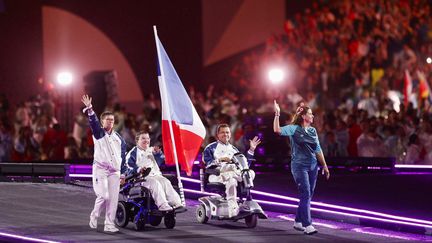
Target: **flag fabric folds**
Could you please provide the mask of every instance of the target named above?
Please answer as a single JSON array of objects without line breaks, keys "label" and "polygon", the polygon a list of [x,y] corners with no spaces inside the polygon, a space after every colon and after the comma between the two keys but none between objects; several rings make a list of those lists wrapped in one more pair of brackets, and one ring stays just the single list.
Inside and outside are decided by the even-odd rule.
[{"label": "flag fabric folds", "polygon": [[419,95],[421,99],[427,99],[432,103],[431,91],[429,86],[428,82],[424,73],[418,70],[417,71],[417,75],[419,79]]},{"label": "flag fabric folds", "polygon": [[410,100],[410,98],[412,94],[412,80],[408,70],[405,70],[404,81],[404,106],[407,107]]},{"label": "flag fabric folds", "polygon": [[162,105],[162,137],[166,164],[173,165],[177,162],[186,173],[190,176],[192,172],[192,167],[197,154],[206,134],[205,128],[189,97],[166,52],[156,33],[155,34],[158,56],[158,79]]}]

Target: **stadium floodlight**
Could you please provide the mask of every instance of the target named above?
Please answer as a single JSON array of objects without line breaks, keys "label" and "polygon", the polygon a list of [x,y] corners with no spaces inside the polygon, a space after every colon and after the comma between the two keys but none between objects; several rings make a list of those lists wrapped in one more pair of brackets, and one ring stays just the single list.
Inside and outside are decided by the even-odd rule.
[{"label": "stadium floodlight", "polygon": [[274,84],[277,84],[283,81],[285,77],[285,73],[282,69],[278,68],[273,68],[269,70],[268,75],[269,80]]},{"label": "stadium floodlight", "polygon": [[72,83],[73,79],[73,77],[71,73],[66,71],[62,71],[64,72],[59,72],[57,76],[57,83],[63,86],[68,86]]}]

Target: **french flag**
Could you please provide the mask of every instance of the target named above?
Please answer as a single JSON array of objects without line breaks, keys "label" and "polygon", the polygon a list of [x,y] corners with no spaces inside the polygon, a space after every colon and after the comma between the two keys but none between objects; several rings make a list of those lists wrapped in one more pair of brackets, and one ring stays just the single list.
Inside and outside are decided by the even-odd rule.
[{"label": "french flag", "polygon": [[154,26],[155,37],[157,49],[158,61],[158,79],[162,105],[162,137],[166,164],[171,165],[180,165],[182,170],[186,172],[189,177],[192,172],[192,167],[197,154],[206,135],[206,130],[188,95],[167,54],[162,44],[159,39],[156,30]]}]

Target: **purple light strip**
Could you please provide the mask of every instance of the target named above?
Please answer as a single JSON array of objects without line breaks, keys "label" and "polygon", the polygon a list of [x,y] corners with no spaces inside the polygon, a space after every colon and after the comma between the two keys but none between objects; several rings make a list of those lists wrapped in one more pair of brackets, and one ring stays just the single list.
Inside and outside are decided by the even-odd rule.
[{"label": "purple light strip", "polygon": [[[353,212],[377,216],[396,220],[397,221],[404,221],[416,223],[429,225],[430,228],[432,225],[432,221],[423,220],[412,218],[405,217],[382,213],[368,210],[354,208],[324,203],[311,201],[311,205],[320,206],[328,208],[336,209]],[[297,202],[299,201],[299,199],[292,197],[285,196],[271,193],[263,192],[264,191],[251,190],[252,193],[256,194],[280,199]],[[91,175],[83,174],[70,174],[70,177],[75,178],[91,178]],[[201,183],[198,179],[187,178],[185,177],[181,177],[182,180],[191,182],[196,183]],[[186,191],[191,189],[183,189]],[[212,194],[206,195],[216,195],[218,194]],[[266,200],[262,202],[267,202]],[[193,191],[195,190],[191,190],[191,192]]]},{"label": "purple light strip", "polygon": [[[367,210],[354,208],[324,203],[320,202],[316,202],[312,201],[311,205],[319,206],[328,208],[341,210],[371,215],[387,218],[392,219],[416,223],[425,224],[432,226],[432,221],[423,220],[412,218],[399,216],[383,213]],[[250,191],[255,194],[260,195],[286,200],[290,201],[299,202],[298,198],[291,197],[260,191],[254,190]],[[197,179],[188,178],[182,177],[181,180],[197,183],[201,182]]]},{"label": "purple light strip", "polygon": [[389,167],[384,167],[372,166],[368,166],[367,169],[370,170],[390,170],[393,168]]},{"label": "purple light strip", "polygon": [[26,240],[35,242],[52,243],[59,243],[58,241],[54,241],[46,240],[30,237],[22,236],[8,233],[0,232],[0,236],[3,236],[16,239],[22,240]]},{"label": "purple light strip", "polygon": [[92,178],[92,175],[90,174],[69,174],[69,177],[74,178]]},{"label": "purple light strip", "polygon": [[[428,169],[432,169],[432,165],[419,165],[401,164],[395,164],[395,168],[411,168]],[[92,169],[92,165],[81,165],[73,164],[69,166],[72,169]],[[345,168],[345,166],[330,166],[328,167],[335,168]],[[375,169],[377,168],[381,168],[390,169],[390,167],[370,167]],[[194,161],[195,166],[196,165],[199,164],[199,161]]]},{"label": "purple light strip", "polygon": [[[318,208],[311,207],[311,210],[321,212],[338,215],[360,218],[372,220],[385,222],[413,226],[422,227],[432,229],[432,225],[421,224],[403,221],[397,220],[387,219],[374,217],[363,215],[356,214],[352,213],[348,213],[330,210]],[[281,203],[262,200],[254,200],[260,203],[279,206],[288,207],[297,207],[297,205],[287,204]]]},{"label": "purple light strip", "polygon": [[[313,225],[316,225],[325,227],[333,229],[340,229],[352,231],[360,233],[368,234],[392,238],[396,238],[406,240],[419,240],[418,235],[413,236],[409,237],[410,236],[404,236],[400,233],[380,229],[379,231],[384,232],[390,232],[388,233],[382,233],[376,232],[379,230],[378,229],[370,227],[354,228],[350,227],[350,225],[345,225],[344,227],[338,226],[334,224],[324,223],[318,222],[314,219]],[[293,222],[295,221],[295,218],[284,215],[280,215],[276,217],[278,218]],[[398,235],[395,234],[400,234]]]},{"label": "purple light strip", "polygon": [[432,169],[432,165],[417,165],[401,164],[397,164],[396,163],[395,168],[410,168],[425,169]]},{"label": "purple light strip", "polygon": [[388,237],[393,238],[405,240],[412,240],[414,239],[410,237],[406,237],[390,234],[374,232],[367,230],[363,228],[355,228],[350,230],[356,232],[360,233],[373,235],[378,236]]},{"label": "purple light strip", "polygon": [[[313,225],[317,225],[322,226],[327,228],[336,229],[341,229],[335,225],[323,223],[318,222],[314,221],[313,224]],[[294,222],[295,220],[296,219],[285,216],[279,215],[281,216],[277,216],[278,218],[289,221]]]},{"label": "purple light strip", "polygon": [[71,164],[69,168],[72,169],[92,169],[92,165],[79,165],[73,164],[72,166]]},{"label": "purple light strip", "polygon": [[[432,229],[432,225],[428,225],[408,222],[397,220],[379,218],[363,215],[351,213],[347,213],[330,210],[318,208],[315,208],[311,207],[311,210],[321,212],[338,215],[346,216],[350,217],[367,219],[372,220],[379,221],[396,224],[400,224],[412,226],[422,227],[430,229]],[[255,199],[255,201],[259,203],[271,205],[278,206],[293,208],[297,208],[297,205],[285,203],[274,202],[262,200],[259,200]],[[215,193],[203,192],[199,191],[185,188],[184,191],[196,194],[203,195],[219,195]]]},{"label": "purple light strip", "polygon": [[397,175],[431,175],[432,173],[432,172],[396,172]]},{"label": "purple light strip", "polygon": [[[311,210],[321,212],[338,215],[360,218],[372,220],[398,224],[413,226],[428,228],[428,229],[432,229],[432,225],[421,224],[417,223],[408,222],[397,220],[387,219],[374,217],[363,215],[356,214],[352,213],[348,213],[330,210],[318,208],[311,207]],[[264,204],[279,206],[294,208],[297,208],[297,205],[284,203],[274,202],[263,200],[259,200],[255,199],[256,202]],[[196,194],[213,195],[217,195],[219,194],[197,191],[199,190],[185,189],[184,190],[184,191],[189,192]]]},{"label": "purple light strip", "polygon": [[218,195],[220,194],[205,192],[203,192],[191,189],[184,188],[183,190],[186,192],[195,193],[193,194],[207,195],[211,196]]}]

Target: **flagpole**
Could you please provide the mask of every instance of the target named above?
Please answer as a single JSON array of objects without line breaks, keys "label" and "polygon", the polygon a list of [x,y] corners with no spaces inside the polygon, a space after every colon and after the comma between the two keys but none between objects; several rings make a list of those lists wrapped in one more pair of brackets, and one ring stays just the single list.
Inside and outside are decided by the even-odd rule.
[{"label": "flagpole", "polygon": [[[168,121],[170,133],[170,137],[172,142],[174,159],[176,166],[177,177],[178,181],[178,185],[180,193],[180,197],[182,205],[186,207],[186,205],[183,186],[181,181],[180,172],[177,154],[176,147],[176,146],[172,124],[170,109],[169,104],[170,103],[166,102],[167,113],[168,117]],[[156,26],[155,25],[153,26],[154,32],[156,45],[157,49],[157,53],[159,62],[160,63],[162,59],[161,59],[159,46],[158,43],[158,38]],[[159,80],[162,85],[162,89],[166,92],[166,84],[162,77],[165,77],[163,73],[163,69],[160,67],[163,65],[159,65],[159,70],[161,74],[159,78]]]}]

